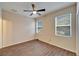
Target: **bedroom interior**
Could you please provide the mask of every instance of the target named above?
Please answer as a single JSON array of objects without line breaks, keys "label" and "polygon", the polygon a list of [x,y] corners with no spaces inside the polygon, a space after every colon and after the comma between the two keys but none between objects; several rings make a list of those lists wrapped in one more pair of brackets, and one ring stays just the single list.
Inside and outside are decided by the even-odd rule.
[{"label": "bedroom interior", "polygon": [[79,22],[77,17],[79,16],[78,14],[79,8],[79,3],[73,2],[0,2],[0,56],[78,56],[79,54],[79,42],[78,38],[79,30]]}]

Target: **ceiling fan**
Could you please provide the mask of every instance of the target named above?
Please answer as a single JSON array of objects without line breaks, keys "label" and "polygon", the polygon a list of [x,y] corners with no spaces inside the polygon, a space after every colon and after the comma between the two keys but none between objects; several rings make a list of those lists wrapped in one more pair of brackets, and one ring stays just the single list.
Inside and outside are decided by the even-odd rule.
[{"label": "ceiling fan", "polygon": [[46,11],[44,10],[46,9],[42,9],[36,10],[35,8],[35,4],[32,4],[32,9],[34,10],[24,10],[24,12],[33,12],[29,15],[32,16],[34,14],[42,15],[38,12]]}]

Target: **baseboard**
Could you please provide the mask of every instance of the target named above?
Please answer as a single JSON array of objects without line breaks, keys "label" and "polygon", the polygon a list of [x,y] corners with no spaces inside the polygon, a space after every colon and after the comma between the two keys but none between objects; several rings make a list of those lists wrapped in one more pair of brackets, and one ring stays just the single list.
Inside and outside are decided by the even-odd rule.
[{"label": "baseboard", "polygon": [[70,52],[75,54],[76,56],[76,52],[75,52],[62,48],[49,43],[38,39],[40,41],[44,43],[48,44],[52,46],[58,47],[59,48]]},{"label": "baseboard", "polygon": [[37,40],[39,39],[33,39],[31,40],[30,40],[23,42],[18,43],[7,46],[0,48],[2,49],[9,48],[7,47],[12,47],[17,45],[26,43],[32,41]]},{"label": "baseboard", "polygon": [[57,47],[64,50],[68,51],[75,54],[76,56],[76,53],[63,48],[50,44],[46,42],[42,41],[38,39],[34,39],[32,40],[31,40],[24,42],[17,44],[16,44],[9,46],[1,48],[1,49],[5,49],[6,48],[15,46],[21,44],[19,45],[32,41],[36,41],[36,40],[47,44],[53,46]]}]

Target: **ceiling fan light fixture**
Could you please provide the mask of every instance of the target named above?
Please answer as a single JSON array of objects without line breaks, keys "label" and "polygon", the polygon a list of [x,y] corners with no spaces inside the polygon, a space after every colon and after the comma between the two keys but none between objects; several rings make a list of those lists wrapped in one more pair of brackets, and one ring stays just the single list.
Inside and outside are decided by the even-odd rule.
[{"label": "ceiling fan light fixture", "polygon": [[32,10],[24,10],[24,12],[31,12],[30,16],[34,15],[38,14],[36,15],[41,15],[39,12],[45,11],[45,7],[44,9],[40,9],[36,10],[35,8],[35,4],[30,5],[32,6]]},{"label": "ceiling fan light fixture", "polygon": [[33,10],[33,14],[36,14],[38,12],[34,11]]}]

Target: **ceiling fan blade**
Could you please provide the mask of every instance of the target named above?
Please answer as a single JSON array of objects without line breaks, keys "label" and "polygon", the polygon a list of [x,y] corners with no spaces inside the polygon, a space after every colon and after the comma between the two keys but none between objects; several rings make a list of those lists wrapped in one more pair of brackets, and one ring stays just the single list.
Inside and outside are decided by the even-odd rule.
[{"label": "ceiling fan blade", "polygon": [[32,4],[33,12],[35,10],[35,6],[36,5]]},{"label": "ceiling fan blade", "polygon": [[33,12],[33,10],[24,10],[24,12]]},{"label": "ceiling fan blade", "polygon": [[39,9],[41,10],[37,10],[37,12],[45,11],[45,9]]},{"label": "ceiling fan blade", "polygon": [[34,14],[32,13],[29,15],[32,16]]},{"label": "ceiling fan blade", "polygon": [[40,15],[42,14],[38,13],[36,14]]}]

